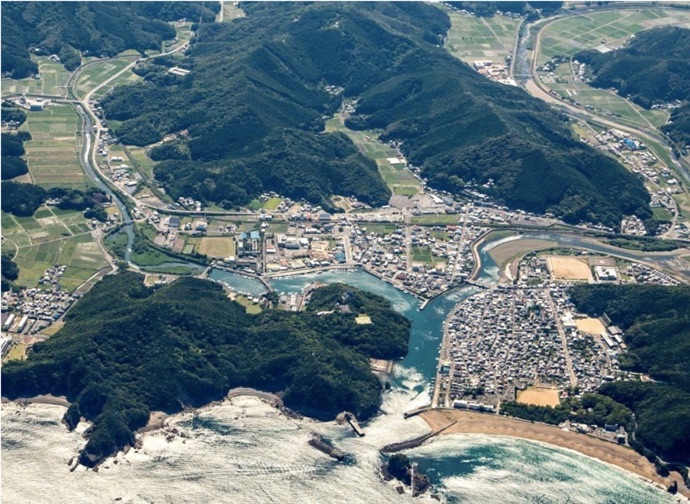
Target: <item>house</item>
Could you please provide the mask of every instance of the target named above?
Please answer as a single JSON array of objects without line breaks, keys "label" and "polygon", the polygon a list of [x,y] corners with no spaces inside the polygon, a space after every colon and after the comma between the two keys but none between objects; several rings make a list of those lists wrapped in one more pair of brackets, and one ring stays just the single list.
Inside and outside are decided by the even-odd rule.
[{"label": "house", "polygon": [[180,217],[176,216],[171,216],[169,219],[169,227],[172,228],[179,228],[180,224]]}]

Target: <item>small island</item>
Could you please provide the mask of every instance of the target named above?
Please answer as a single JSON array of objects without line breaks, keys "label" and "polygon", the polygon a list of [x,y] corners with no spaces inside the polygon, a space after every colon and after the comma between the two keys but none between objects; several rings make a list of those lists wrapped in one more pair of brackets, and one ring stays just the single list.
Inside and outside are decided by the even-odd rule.
[{"label": "small island", "polygon": [[[330,420],[346,409],[364,420],[377,413],[381,400],[381,384],[370,368],[369,359],[397,359],[406,355],[411,322],[393,310],[386,299],[339,283],[313,290],[306,309],[298,314],[269,308],[256,315],[245,313],[245,307],[228,299],[220,285],[194,278],[183,278],[157,289],[144,286],[143,276],[130,271],[106,277],[81,299],[68,314],[64,328],[47,341],[35,345],[27,361],[6,363],[2,370],[3,396],[11,399],[46,394],[67,397],[71,404],[63,420],[72,429],[84,418],[93,423],[88,442],[79,457],[80,463],[90,467],[134,442],[134,431],[146,425],[152,411],[176,412],[188,407],[198,407],[224,397],[233,387],[246,386],[280,394],[286,407],[319,420]],[[364,313],[371,319],[371,324],[357,324],[355,318]]]}]

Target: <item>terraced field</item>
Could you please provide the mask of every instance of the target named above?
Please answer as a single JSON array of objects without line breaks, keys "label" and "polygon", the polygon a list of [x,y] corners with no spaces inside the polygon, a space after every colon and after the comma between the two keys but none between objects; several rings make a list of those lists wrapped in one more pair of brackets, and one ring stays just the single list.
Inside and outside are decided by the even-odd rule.
[{"label": "terraced field", "polygon": [[326,122],[326,132],[340,131],[346,134],[355,143],[362,153],[374,160],[377,164],[379,172],[386,183],[394,194],[408,196],[412,196],[422,191],[421,184],[410,171],[405,168],[405,163],[397,161],[398,152],[394,149],[376,139],[378,133],[371,131],[356,131],[346,128],[337,115]]}]

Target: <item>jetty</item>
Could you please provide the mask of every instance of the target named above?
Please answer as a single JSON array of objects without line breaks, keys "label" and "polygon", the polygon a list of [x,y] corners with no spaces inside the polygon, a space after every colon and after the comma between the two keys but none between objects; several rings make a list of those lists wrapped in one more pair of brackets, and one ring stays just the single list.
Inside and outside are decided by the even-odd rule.
[{"label": "jetty", "polygon": [[410,411],[404,412],[404,418],[406,419],[415,416],[424,412],[432,408],[432,406],[430,405],[424,405],[426,406],[419,407],[414,409]]},{"label": "jetty", "polygon": [[318,434],[314,434],[312,438],[308,442],[309,445],[339,461],[344,461],[346,454],[342,451],[330,445]]},{"label": "jetty", "polygon": [[365,436],[365,433],[359,424],[354,414],[347,412],[345,414],[345,418],[352,428],[355,433],[360,437]]},{"label": "jetty", "polygon": [[380,449],[380,453],[393,453],[408,449],[414,448],[420,446],[428,440],[440,434],[444,431],[457,423],[457,420],[456,420],[437,430],[419,437],[404,441],[387,445]]}]

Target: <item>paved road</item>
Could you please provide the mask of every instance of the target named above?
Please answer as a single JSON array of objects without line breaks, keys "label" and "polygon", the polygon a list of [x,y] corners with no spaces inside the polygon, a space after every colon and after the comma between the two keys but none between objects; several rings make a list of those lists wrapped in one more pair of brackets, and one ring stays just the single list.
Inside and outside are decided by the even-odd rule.
[{"label": "paved road", "polygon": [[[593,121],[606,126],[630,133],[648,142],[652,141],[666,147],[670,140],[652,126],[648,128],[635,128],[627,125],[623,125],[609,118],[598,115],[573,105],[549,93],[540,81],[536,73],[537,62],[541,47],[541,39],[544,28],[567,17],[582,16],[581,11],[576,13],[556,17],[549,21],[540,23],[536,26],[528,26],[533,30],[537,30],[533,55],[529,68],[529,76],[523,76],[528,79],[524,87],[531,95],[556,106],[569,115],[577,119],[587,121]],[[686,183],[690,183],[690,163],[684,159],[674,160],[675,168],[686,181]],[[616,9],[632,8],[632,6],[617,6]],[[527,57],[524,51],[515,57]],[[516,43],[515,52],[520,44]]]}]

